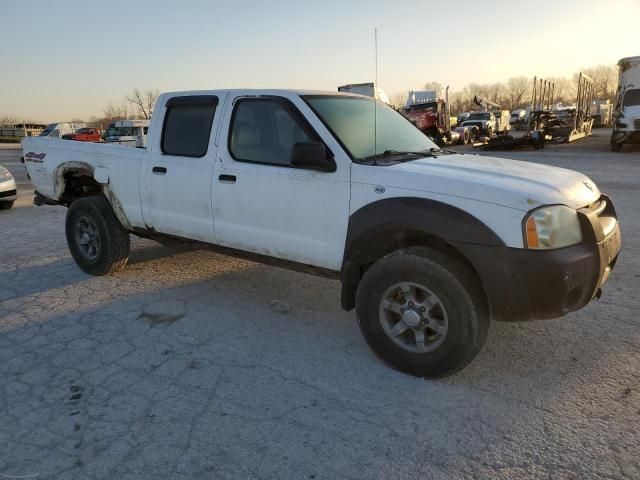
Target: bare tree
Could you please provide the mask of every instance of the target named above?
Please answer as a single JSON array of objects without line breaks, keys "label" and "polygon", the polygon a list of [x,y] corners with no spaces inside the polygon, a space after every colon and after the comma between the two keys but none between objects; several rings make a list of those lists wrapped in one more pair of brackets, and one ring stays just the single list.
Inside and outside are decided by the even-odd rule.
[{"label": "bare tree", "polygon": [[529,101],[532,88],[532,81],[526,77],[522,76],[518,77],[513,77],[508,79],[507,84],[507,105],[510,111],[511,110],[524,107],[527,102]]},{"label": "bare tree", "polygon": [[[600,65],[595,67],[584,69],[583,73],[592,78],[594,82],[594,96],[596,98],[614,101],[616,96],[618,71],[616,66],[612,65]],[[577,82],[578,73],[574,74],[574,82]]]},{"label": "bare tree", "polygon": [[147,90],[143,92],[136,87],[131,94],[125,96],[126,100],[131,103],[138,116],[143,119],[150,119],[156,101],[159,95],[159,90]]},{"label": "bare tree", "polygon": [[126,119],[128,116],[128,109],[126,104],[116,105],[111,103],[103,110],[104,120],[106,122],[112,122],[118,120]]},{"label": "bare tree", "polygon": [[554,84],[553,93],[553,103],[561,102],[565,104],[571,104],[576,101],[577,89],[576,82],[574,82],[565,77],[550,77],[545,79]]},{"label": "bare tree", "polygon": [[17,117],[10,115],[5,115],[7,114],[0,116],[0,125],[14,125],[19,123]]},{"label": "bare tree", "polygon": [[424,85],[423,89],[430,91],[435,91],[436,95],[438,98],[442,97],[444,90],[442,83],[435,81],[427,81]]},{"label": "bare tree", "polygon": [[398,108],[402,108],[405,104],[407,99],[407,92],[398,92],[393,94],[388,98],[393,106],[398,109]]}]

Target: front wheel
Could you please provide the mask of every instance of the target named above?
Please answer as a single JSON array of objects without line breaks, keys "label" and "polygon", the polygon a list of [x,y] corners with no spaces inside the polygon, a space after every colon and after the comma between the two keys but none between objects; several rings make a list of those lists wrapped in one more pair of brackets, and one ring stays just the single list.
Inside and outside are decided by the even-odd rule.
[{"label": "front wheel", "polygon": [[356,299],[356,308],[359,324],[365,340],[378,356],[395,368],[412,375],[423,377],[436,377],[450,375],[465,367],[480,351],[486,339],[490,322],[486,299],[473,272],[457,260],[440,252],[426,248],[411,248],[394,252],[382,258],[368,269],[359,286]]},{"label": "front wheel", "polygon": [[15,201],[9,201],[7,202],[0,202],[0,210],[7,210],[12,208],[14,204]]},{"label": "front wheel", "polygon": [[615,140],[611,140],[610,146],[612,152],[620,152],[622,149],[623,143],[619,143],[614,141]]},{"label": "front wheel", "polygon": [[106,275],[122,269],[127,264],[130,247],[129,233],[123,228],[105,197],[99,196],[94,196],[77,199],[71,204],[67,212],[65,229],[67,241],[71,254],[78,266],[87,273],[94,275]]}]

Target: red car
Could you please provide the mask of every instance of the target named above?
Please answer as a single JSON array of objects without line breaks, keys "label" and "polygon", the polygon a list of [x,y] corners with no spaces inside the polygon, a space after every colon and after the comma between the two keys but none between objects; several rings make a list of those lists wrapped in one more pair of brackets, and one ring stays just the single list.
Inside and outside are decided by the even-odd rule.
[{"label": "red car", "polygon": [[71,134],[66,134],[61,137],[64,139],[87,142],[99,142],[101,139],[101,135],[98,129],[94,128],[79,128],[75,133]]}]

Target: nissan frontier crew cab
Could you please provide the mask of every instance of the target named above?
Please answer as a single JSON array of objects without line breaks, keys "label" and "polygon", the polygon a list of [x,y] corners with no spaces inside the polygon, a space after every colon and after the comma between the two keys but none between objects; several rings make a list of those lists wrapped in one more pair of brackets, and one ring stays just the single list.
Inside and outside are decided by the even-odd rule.
[{"label": "nissan frontier crew cab", "polygon": [[440,149],[406,119],[386,105],[368,97],[350,94],[283,90],[218,90],[166,93],[159,96],[150,126],[146,149],[29,137],[23,141],[24,159],[35,190],[35,203],[67,205],[66,236],[72,256],[81,269],[97,276],[123,269],[128,260],[131,234],[164,242],[182,241],[261,262],[340,279],[342,308],[355,311],[366,343],[387,363],[410,374],[429,377],[450,374],[464,367],[478,354],[487,336],[490,320],[516,321],[559,317],[582,307],[599,295],[617,259],[622,242],[614,204],[589,178],[577,172],[543,165],[450,152]]}]

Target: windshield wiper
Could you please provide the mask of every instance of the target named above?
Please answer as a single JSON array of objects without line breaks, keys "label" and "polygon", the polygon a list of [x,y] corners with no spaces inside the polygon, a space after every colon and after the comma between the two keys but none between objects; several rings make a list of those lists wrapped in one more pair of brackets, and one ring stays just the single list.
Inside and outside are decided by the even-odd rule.
[{"label": "windshield wiper", "polygon": [[368,156],[359,160],[364,161],[375,161],[379,159],[387,158],[391,157],[411,155],[412,156],[420,156],[424,157],[433,155],[438,149],[430,148],[432,149],[420,151],[409,151],[387,150],[381,153]]}]

